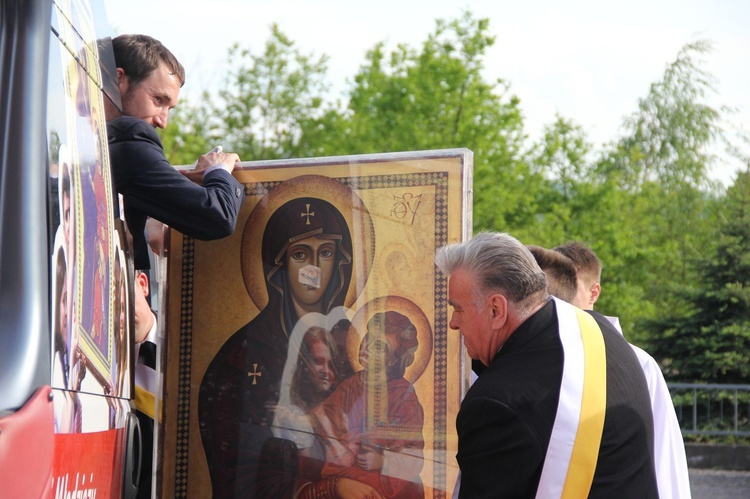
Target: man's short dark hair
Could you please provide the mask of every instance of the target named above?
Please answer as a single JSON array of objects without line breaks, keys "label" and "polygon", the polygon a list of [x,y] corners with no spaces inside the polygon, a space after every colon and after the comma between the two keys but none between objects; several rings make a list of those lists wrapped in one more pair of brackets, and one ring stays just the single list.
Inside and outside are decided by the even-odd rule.
[{"label": "man's short dark hair", "polygon": [[577,280],[576,269],[573,261],[559,252],[550,250],[539,246],[531,245],[526,245],[547,277],[548,287],[548,292],[553,295],[567,302],[574,302],[577,290]]},{"label": "man's short dark hair", "polygon": [[150,76],[161,64],[165,64],[172,74],[179,78],[181,88],[185,82],[185,72],[183,67],[174,55],[159,41],[147,35],[137,34],[126,34],[115,37],[112,41],[116,66],[122,69],[129,78],[132,85],[136,86],[142,81]]},{"label": "man's short dark hair", "polygon": [[588,287],[601,281],[601,277],[602,266],[601,262],[594,252],[586,245],[577,241],[571,241],[552,249],[564,255],[573,261],[578,275]]}]

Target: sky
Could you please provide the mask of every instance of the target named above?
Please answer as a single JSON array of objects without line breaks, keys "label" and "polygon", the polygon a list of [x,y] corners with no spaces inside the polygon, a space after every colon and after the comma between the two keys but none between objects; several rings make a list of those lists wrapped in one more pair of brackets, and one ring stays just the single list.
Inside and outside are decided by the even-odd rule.
[{"label": "sky", "polygon": [[[476,18],[488,18],[495,43],[485,58],[485,77],[490,81],[500,77],[510,84],[510,92],[520,98],[529,140],[540,139],[545,124],[550,124],[558,114],[581,125],[596,149],[620,136],[623,119],[637,110],[638,99],[647,96],[650,84],[659,80],[665,69],[685,44],[701,39],[712,40],[715,49],[704,57],[704,68],[715,76],[717,93],[709,102],[715,106],[725,105],[737,109],[731,122],[750,132],[750,0],[633,0],[616,2],[595,0],[379,0],[370,3],[347,0],[138,0],[105,0],[109,20],[116,33],[146,33],[162,41],[184,64],[188,78],[182,94],[192,97],[217,87],[228,68],[227,49],[235,43],[260,55],[275,22],[304,54],[329,56],[327,80],[342,93],[365,60],[365,53],[381,40],[391,47],[403,42],[417,49],[434,29],[436,19],[456,20],[468,9]],[[741,164],[729,159],[716,166],[711,175],[728,184]]]}]

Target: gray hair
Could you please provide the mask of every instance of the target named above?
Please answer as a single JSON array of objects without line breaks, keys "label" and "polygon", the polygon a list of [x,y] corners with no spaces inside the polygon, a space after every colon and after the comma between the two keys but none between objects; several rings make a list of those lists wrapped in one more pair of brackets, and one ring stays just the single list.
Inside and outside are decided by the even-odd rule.
[{"label": "gray hair", "polygon": [[525,308],[525,299],[542,291],[543,299],[547,298],[547,281],[545,275],[528,249],[514,237],[505,233],[481,232],[465,243],[458,243],[445,246],[439,249],[435,258],[436,265],[447,275],[458,269],[466,270],[478,279],[480,288],[474,293],[478,296],[488,291],[501,292],[508,300],[520,305],[521,310]]}]

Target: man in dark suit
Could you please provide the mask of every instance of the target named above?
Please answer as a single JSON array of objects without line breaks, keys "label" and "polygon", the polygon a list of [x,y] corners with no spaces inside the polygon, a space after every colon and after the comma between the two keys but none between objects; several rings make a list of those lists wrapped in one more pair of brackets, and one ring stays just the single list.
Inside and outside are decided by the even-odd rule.
[{"label": "man in dark suit", "polygon": [[[244,188],[232,175],[233,168],[240,159],[238,155],[223,153],[220,148],[200,157],[194,169],[183,173],[173,168],[166,159],[160,139],[155,129],[167,127],[169,110],[175,107],[185,78],[184,69],[172,53],[157,40],[145,35],[121,35],[112,40],[116,68],[115,72],[121,101],[119,108],[105,98],[105,109],[111,166],[116,191],[123,196],[125,219],[133,241],[134,267],[137,271],[150,269],[148,244],[145,233],[147,219],[151,217],[189,236],[204,240],[223,238],[234,232],[238,213],[245,197]],[[142,272],[135,273],[136,384],[135,403],[143,440],[141,476],[138,497],[151,497],[151,486],[154,419],[154,401],[157,397],[155,368],[158,357],[157,349],[156,319],[147,300],[150,293],[148,276]]]},{"label": "man in dark suit", "polygon": [[574,497],[658,498],[653,459],[653,424],[646,382],[631,348],[606,319],[595,318],[560,300],[548,297],[546,277],[527,248],[508,234],[482,233],[465,243],[446,246],[438,251],[435,262],[449,278],[448,301],[454,309],[449,326],[461,332],[469,356],[487,366],[466,395],[457,418],[458,460],[461,471],[460,497],[481,498]]},{"label": "man in dark suit", "polygon": [[180,89],[185,81],[184,69],[172,53],[157,40],[145,35],[122,35],[112,39],[119,93],[122,101],[120,110],[105,98],[105,106],[110,157],[116,192],[123,194],[126,223],[133,238],[135,269],[149,269],[147,246],[144,231],[147,217],[152,217],[189,236],[204,240],[223,238],[233,233],[239,211],[245,196],[243,187],[231,174],[236,162],[240,161],[239,155],[223,153],[220,148],[200,157],[194,170],[182,174],[171,166],[165,157],[162,144],[154,128],[165,128],[168,121],[168,113],[177,103]]}]

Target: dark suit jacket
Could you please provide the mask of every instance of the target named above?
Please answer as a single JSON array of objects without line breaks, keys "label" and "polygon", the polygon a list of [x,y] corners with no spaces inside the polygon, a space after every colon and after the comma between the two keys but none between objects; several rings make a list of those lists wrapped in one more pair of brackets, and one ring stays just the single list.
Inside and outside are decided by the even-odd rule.
[{"label": "dark suit jacket", "polygon": [[[563,364],[563,351],[560,339],[555,302],[551,300],[517,329],[467,393],[457,417],[459,444],[457,456],[461,471],[460,497],[468,498],[518,498],[535,497],[558,405]],[[647,385],[637,360],[630,346],[605,318],[595,317],[603,332],[607,364],[607,407],[598,461],[589,497],[620,498],[658,498],[653,459],[653,425]]]},{"label": "dark suit jacket", "polygon": [[142,120],[125,116],[110,121],[107,125],[110,156],[115,188],[124,198],[125,218],[133,238],[135,269],[149,269],[146,239],[144,233],[146,218],[152,217],[187,235],[203,240],[219,239],[232,234],[235,227],[238,213],[245,196],[243,186],[227,171],[219,168],[205,176],[202,186],[190,181],[170,165],[165,157],[162,144],[154,128]]}]

